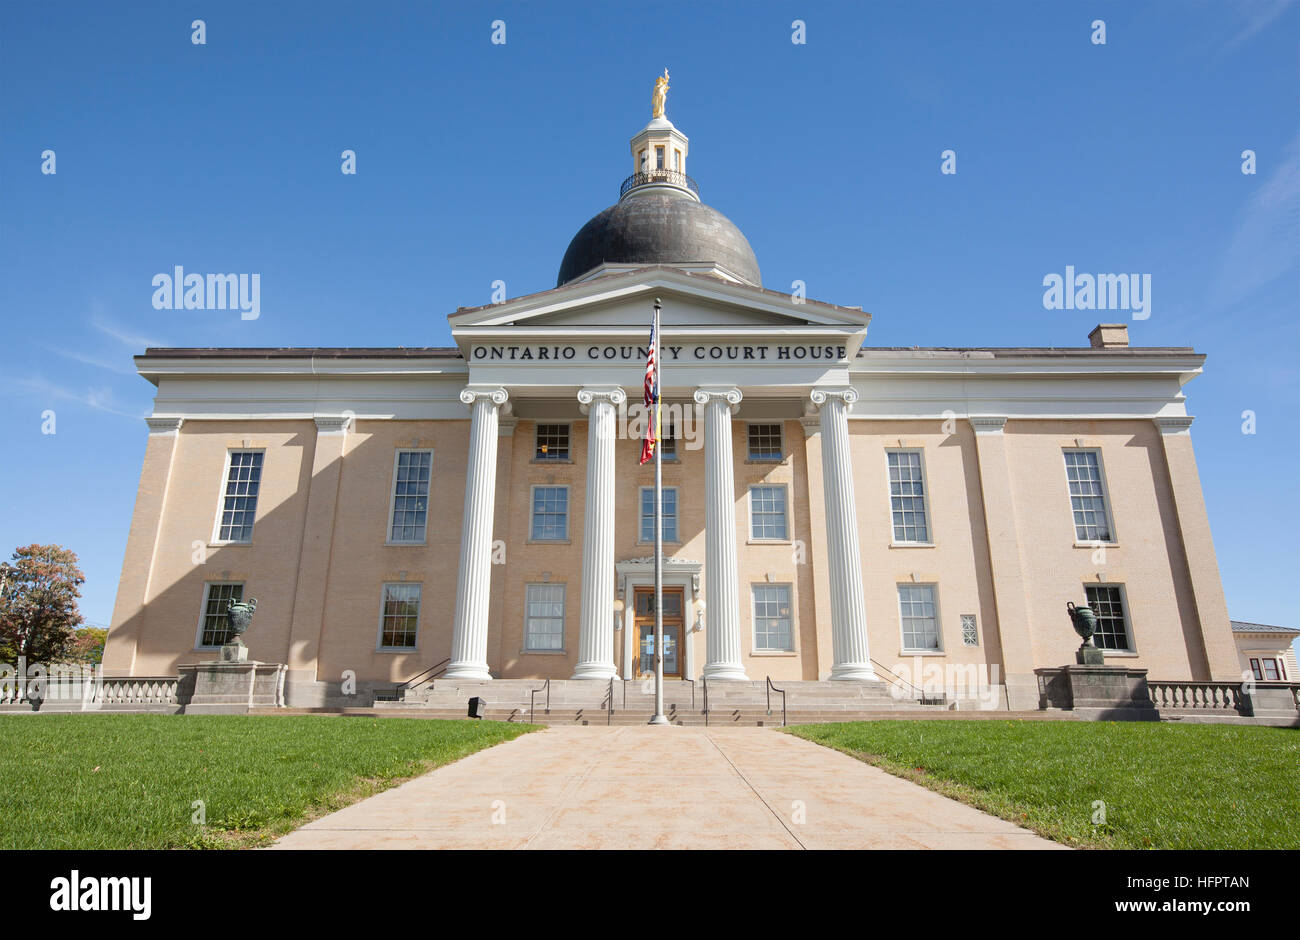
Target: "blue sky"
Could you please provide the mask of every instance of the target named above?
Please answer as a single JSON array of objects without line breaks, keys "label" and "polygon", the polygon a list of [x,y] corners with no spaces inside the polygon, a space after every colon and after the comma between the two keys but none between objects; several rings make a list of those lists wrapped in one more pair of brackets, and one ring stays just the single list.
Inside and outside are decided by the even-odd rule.
[{"label": "blue sky", "polygon": [[[1241,2],[658,3],[652,12],[628,4],[201,3],[6,3],[0,11],[0,274],[6,341],[0,349],[4,442],[0,550],[31,542],[61,542],[80,554],[87,577],[82,610],[92,622],[109,622],[139,474],[153,387],[133,374],[131,357],[148,345],[448,345],[447,313],[489,301],[492,281],[505,280],[510,297],[551,287],[569,237],[614,199],[628,168],[627,139],[645,123],[652,77],[670,68],[669,116],[691,139],[690,169],[706,201],[733,219],[752,241],[768,288],[805,280],[809,296],[872,311],[871,345],[1085,345],[1097,311],[1044,310],[1042,277],[1056,271],[1151,273],[1151,318],[1129,324],[1135,345],[1190,345],[1209,356],[1205,374],[1187,388],[1200,471],[1233,618],[1293,625],[1300,522],[1295,424],[1300,395],[1300,8],[1289,0]],[[151,278],[177,264],[193,272],[260,272],[262,314],[153,310]],[[957,151],[957,174],[939,173],[942,150]],[[342,150],[356,150],[358,174],[340,173]],[[205,19],[207,45],[191,44],[192,19]],[[806,21],[807,45],[791,44],[792,20]],[[492,20],[506,21],[506,45],[490,43]],[[1257,174],[1241,173],[1242,150],[1257,152]],[[40,173],[43,150],[56,151],[57,174]],[[1106,45],[1091,43],[1093,19],[1106,21]],[[56,434],[41,434],[43,410],[57,412]],[[1257,413],[1257,434],[1241,433],[1245,409]]]}]

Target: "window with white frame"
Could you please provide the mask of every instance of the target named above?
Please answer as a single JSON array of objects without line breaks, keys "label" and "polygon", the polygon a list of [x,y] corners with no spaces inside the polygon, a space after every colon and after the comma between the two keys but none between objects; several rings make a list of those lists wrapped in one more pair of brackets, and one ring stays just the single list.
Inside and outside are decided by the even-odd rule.
[{"label": "window with white frame", "polygon": [[1125,610],[1122,588],[1117,585],[1085,585],[1085,592],[1088,604],[1096,616],[1097,625],[1093,638],[1094,645],[1104,650],[1132,651],[1131,639]]},{"label": "window with white frame", "polygon": [[426,536],[427,517],[431,470],[431,450],[401,450],[396,453],[389,539],[393,542],[424,543]]},{"label": "window with white frame", "polygon": [[416,647],[421,596],[421,585],[417,583],[401,582],[385,584],[383,588],[383,599],[381,615],[379,648],[384,649],[412,649]]},{"label": "window with white frame", "polygon": [[[678,491],[676,487],[662,487],[662,537],[665,542],[678,542]],[[644,487],[640,489],[641,499],[640,528],[640,542],[653,542],[655,538],[654,525],[654,487]]]},{"label": "window with white frame", "polygon": [[749,460],[778,461],[783,458],[782,427],[781,423],[751,423],[747,425],[748,445],[748,456]]},{"label": "window with white frame", "polygon": [[570,424],[537,424],[536,429],[536,444],[534,457],[535,461],[545,461],[549,460],[566,461],[570,459]]},{"label": "window with white frame", "polygon": [[554,540],[565,540],[568,536],[568,486],[534,486],[532,492],[533,498],[531,532],[530,538],[535,541]]},{"label": "window with white frame", "polygon": [[754,650],[773,651],[793,651],[791,587],[787,584],[772,584],[765,583],[752,585],[754,620]]},{"label": "window with white frame", "polygon": [[962,614],[960,620],[963,644],[972,647],[978,646],[978,640],[977,619],[975,614]]},{"label": "window with white frame", "polygon": [[904,651],[936,651],[940,650],[935,584],[898,584],[900,614],[903,646]]},{"label": "window with white frame", "polygon": [[1077,542],[1113,542],[1113,534],[1106,500],[1100,453],[1096,450],[1064,450],[1064,456]]},{"label": "window with white frame", "polygon": [[565,586],[561,584],[542,583],[526,585],[526,596],[525,649],[533,651],[561,651],[564,647]]},{"label": "window with white frame", "polygon": [[756,485],[749,488],[751,525],[751,538],[758,540],[788,540],[787,508],[786,491],[785,485]]},{"label": "window with white frame", "polygon": [[228,454],[228,463],[217,536],[217,541],[228,542],[251,541],[259,492],[264,453],[259,450],[231,450]]},{"label": "window with white frame", "polygon": [[890,491],[893,538],[896,543],[930,543],[927,515],[922,454],[915,450],[887,451]]},{"label": "window with white frame", "polygon": [[242,601],[244,583],[226,582],[210,582],[205,585],[200,625],[198,646],[204,648],[214,648],[222,646],[229,641],[230,635],[227,614],[228,608],[231,603]]}]

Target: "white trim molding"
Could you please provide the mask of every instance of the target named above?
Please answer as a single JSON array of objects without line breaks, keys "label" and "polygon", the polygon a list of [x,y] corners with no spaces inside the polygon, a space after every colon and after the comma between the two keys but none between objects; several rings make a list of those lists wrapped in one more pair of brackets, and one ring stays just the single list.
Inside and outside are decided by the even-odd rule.
[{"label": "white trim molding", "polygon": [[1004,416],[969,416],[968,420],[976,434],[1002,434],[1008,419]]},{"label": "white trim molding", "polygon": [[145,418],[150,435],[173,435],[177,433],[183,424],[185,419],[181,417],[156,417],[150,416]]},{"label": "white trim molding", "polygon": [[1159,416],[1152,419],[1162,434],[1171,434],[1190,433],[1190,427],[1194,420],[1194,416]]},{"label": "white trim molding", "polygon": [[343,415],[339,416],[316,416],[314,420],[319,435],[332,434],[346,434],[352,425],[353,415]]}]

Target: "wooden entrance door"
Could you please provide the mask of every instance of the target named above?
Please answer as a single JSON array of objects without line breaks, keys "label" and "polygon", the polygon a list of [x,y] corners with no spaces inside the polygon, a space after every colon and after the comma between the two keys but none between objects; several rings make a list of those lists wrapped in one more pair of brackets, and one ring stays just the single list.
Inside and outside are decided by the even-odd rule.
[{"label": "wooden entrance door", "polygon": [[[663,587],[664,677],[669,678],[681,678],[684,667],[681,645],[684,629],[684,588],[679,587]],[[635,614],[634,619],[635,641],[634,658],[634,675],[641,677],[654,676],[654,636],[655,626],[654,587],[637,587],[634,591]]]}]

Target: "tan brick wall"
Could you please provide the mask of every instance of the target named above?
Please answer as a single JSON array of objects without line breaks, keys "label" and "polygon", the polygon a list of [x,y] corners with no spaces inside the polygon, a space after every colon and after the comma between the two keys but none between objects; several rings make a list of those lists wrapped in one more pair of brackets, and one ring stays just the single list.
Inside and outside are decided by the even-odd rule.
[{"label": "tan brick wall", "polygon": [[[974,435],[968,424],[959,421],[953,435],[943,434],[939,421],[853,421],[849,422],[871,657],[887,669],[902,661],[913,675],[917,669],[913,653],[903,653],[898,584],[933,583],[936,587],[942,654],[932,661],[962,665],[1002,661],[992,589]],[[890,449],[913,449],[922,451],[933,547],[892,547],[893,535],[887,453]],[[980,643],[975,648],[963,645],[960,627],[961,614],[976,614]],[[930,665],[931,657],[922,657],[921,668]]]},{"label": "tan brick wall", "polygon": [[[358,420],[348,440],[343,461],[318,671],[321,681],[338,682],[345,670],[353,670],[359,680],[403,681],[449,655],[456,593],[469,421],[404,421]],[[398,449],[431,448],[433,452],[426,543],[422,545],[387,544],[395,456]],[[377,651],[383,583],[404,581],[420,583],[422,600],[416,650],[396,652]]]},{"label": "tan brick wall", "polygon": [[[179,433],[150,572],[148,593],[142,614],[132,614],[130,597],[139,589],[135,566],[150,568],[145,556],[146,537],[130,542],[123,581],[106,652],[106,669],[118,669],[125,663],[130,634],[137,636],[132,673],[136,675],[175,675],[177,665],[213,658],[213,653],[194,649],[206,581],[243,581],[245,597],[258,597],[259,604],[252,629],[246,639],[252,658],[282,663],[286,659],[299,552],[316,431],[313,421],[242,422],[187,420]],[[228,451],[245,447],[266,450],[253,541],[246,545],[212,545]],[[160,458],[164,439],[152,438],[147,450],[142,489],[152,501],[165,485],[165,464]]]},{"label": "tan brick wall", "polygon": [[[177,438],[150,437],[105,662],[110,671],[163,675],[212,654],[193,649],[205,580],[240,580],[260,604],[248,642],[254,658],[287,662],[295,600],[302,605],[292,655],[310,666],[312,619],[320,620],[316,676],[335,683],[350,669],[363,681],[401,681],[448,656],[454,614],[469,418],[445,421],[360,420],[346,437],[342,461],[317,460],[322,485],[311,491],[317,433],[313,421],[188,421]],[[1011,421],[1001,439],[1023,569],[1022,623],[999,624],[976,437],[966,421],[946,435],[939,421],[851,420],[850,432],[871,656],[886,667],[913,660],[902,653],[897,584],[936,582],[943,652],[930,660],[962,666],[1004,662],[1003,637],[1029,636],[1019,661],[1038,666],[1071,662],[1077,642],[1063,610],[1101,570],[1105,583],[1124,583],[1138,656],[1114,660],[1148,668],[1156,678],[1205,677],[1205,651],[1189,570],[1209,571],[1204,545],[1197,545],[1189,568],[1159,430],[1149,421]],[[751,678],[812,679],[825,677],[831,668],[825,557],[819,435],[807,439],[799,421],[784,421],[784,461],[748,462],[744,410],[732,420],[742,661]],[[571,422],[571,462],[533,462],[534,422],[520,419],[513,436],[499,437],[496,538],[504,541],[504,564],[494,564],[488,655],[494,675],[570,677],[578,654],[587,439],[585,419]],[[1091,548],[1076,547],[1061,447],[1099,446],[1120,544],[1107,548],[1105,565],[1094,564]],[[227,449],[245,443],[267,450],[253,544],[209,548],[202,564],[191,561],[196,539],[206,546],[213,534]],[[428,542],[418,546],[387,545],[394,454],[400,446],[434,449]],[[923,454],[934,547],[892,547],[886,450],[902,446]],[[679,463],[664,463],[664,483],[679,488],[679,542],[665,546],[669,556],[704,561],[704,451],[682,449]],[[616,443],[616,560],[649,555],[653,546],[638,541],[640,487],[653,484],[653,466],[638,467],[639,440]],[[524,585],[545,579],[566,585],[566,645],[562,654],[523,651]],[[419,649],[398,653],[376,651],[382,583],[403,579],[423,585]],[[769,578],[793,586],[795,653],[755,654],[751,586]],[[788,486],[790,539],[777,545],[750,540],[748,486],[763,482]],[[569,540],[565,543],[529,543],[532,485],[569,486]],[[960,614],[978,617],[979,646],[962,644]],[[302,559],[311,573],[328,557],[326,583],[297,583]],[[705,661],[704,634],[688,635],[697,676]],[[301,551],[304,534],[328,533],[328,550]],[[615,663],[623,671],[624,635],[617,633]]]}]

